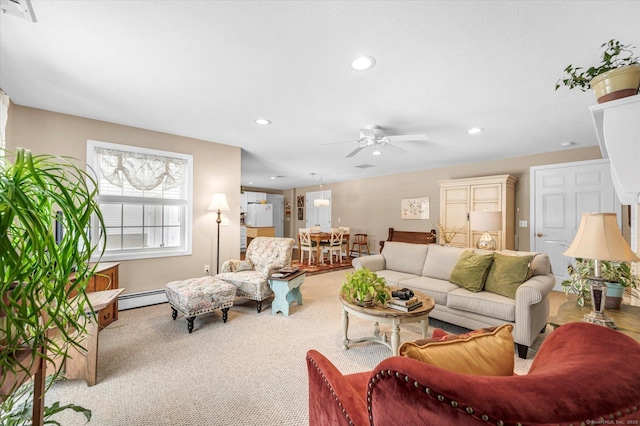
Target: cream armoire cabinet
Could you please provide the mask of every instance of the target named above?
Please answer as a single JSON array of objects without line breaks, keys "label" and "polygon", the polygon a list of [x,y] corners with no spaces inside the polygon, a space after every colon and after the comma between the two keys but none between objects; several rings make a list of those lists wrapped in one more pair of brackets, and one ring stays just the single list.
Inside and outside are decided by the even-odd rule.
[{"label": "cream armoire cabinet", "polygon": [[[440,188],[440,223],[444,228],[446,232],[450,232],[455,228],[457,232],[449,245],[460,247],[474,247],[484,231],[469,231],[469,211],[502,211],[502,230],[490,233],[496,242],[496,250],[509,249],[514,249],[515,243],[515,185],[517,177],[505,174],[499,175],[438,181]],[[438,242],[442,242],[441,237]]]}]

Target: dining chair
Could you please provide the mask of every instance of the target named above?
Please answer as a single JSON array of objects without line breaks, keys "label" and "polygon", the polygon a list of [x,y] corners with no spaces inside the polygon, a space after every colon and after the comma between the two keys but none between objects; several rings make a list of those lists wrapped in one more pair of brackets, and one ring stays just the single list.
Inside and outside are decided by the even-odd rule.
[{"label": "dining chair", "polygon": [[342,248],[341,249],[341,257],[345,257],[345,261],[349,256],[349,240],[343,236],[349,234],[350,234],[350,227],[339,227],[343,232]]},{"label": "dining chair", "polygon": [[303,264],[304,254],[305,251],[309,253],[308,258],[308,264],[311,265],[311,261],[315,254],[317,245],[316,242],[311,240],[309,228],[299,228],[299,243],[300,259],[300,263]]},{"label": "dining chair", "polygon": [[368,234],[359,233],[354,235],[353,240],[352,246],[349,253],[351,257],[355,251],[356,253],[355,247],[358,246],[357,253],[358,251],[358,256],[361,256],[365,248],[368,255],[370,254],[369,250],[368,241]]},{"label": "dining chair", "polygon": [[335,252],[338,262],[340,262],[341,252],[342,248],[343,232],[340,228],[331,228],[331,236],[327,243],[321,243],[322,251],[322,255],[324,258],[324,250],[328,251],[331,266],[333,263],[333,256]]}]

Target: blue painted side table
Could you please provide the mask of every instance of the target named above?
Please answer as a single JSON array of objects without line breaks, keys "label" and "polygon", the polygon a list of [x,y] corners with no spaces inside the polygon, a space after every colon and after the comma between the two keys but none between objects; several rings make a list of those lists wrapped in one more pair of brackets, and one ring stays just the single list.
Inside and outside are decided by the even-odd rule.
[{"label": "blue painted side table", "polygon": [[282,312],[284,316],[289,316],[289,307],[292,302],[296,301],[298,305],[302,305],[302,295],[300,291],[300,287],[304,281],[306,275],[304,271],[299,271],[294,273],[286,275],[284,274],[273,274],[269,277],[268,282],[275,295],[272,305],[272,314],[277,314],[277,312]]}]

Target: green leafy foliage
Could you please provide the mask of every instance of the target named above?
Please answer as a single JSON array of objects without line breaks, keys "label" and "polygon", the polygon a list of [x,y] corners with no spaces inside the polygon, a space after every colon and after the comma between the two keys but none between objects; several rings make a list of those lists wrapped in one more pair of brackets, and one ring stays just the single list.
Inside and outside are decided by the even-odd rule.
[{"label": "green leafy foliage", "polygon": [[571,64],[565,68],[566,77],[558,80],[555,87],[555,91],[562,86],[566,86],[570,89],[579,88],[584,92],[591,88],[591,80],[595,77],[605,72],[625,66],[639,63],[639,57],[634,57],[634,53],[631,49],[636,47],[631,45],[623,45],[618,40],[613,39],[608,42],[601,45],[601,48],[605,48],[601,56],[601,63],[597,66],[592,66],[586,69],[583,67],[575,67]]},{"label": "green leafy foliage", "polygon": [[[101,255],[104,251],[104,242],[100,247],[89,238],[93,219],[103,233],[104,224],[97,202],[96,181],[69,158],[49,155],[33,155],[28,149],[18,148],[12,157],[8,152],[0,153],[0,167],[0,356],[1,384],[21,371],[27,371],[42,358],[48,362],[58,359],[55,375],[59,375],[70,346],[80,348],[81,337],[88,319],[85,312],[93,312],[85,292],[87,284],[96,269],[89,262],[94,253]],[[31,352],[31,366],[17,362],[16,353]],[[54,227],[56,219],[63,225],[64,236],[60,242],[56,241]],[[68,277],[75,271],[75,281]],[[16,390],[18,382],[8,394]],[[0,395],[1,400],[9,395]]]},{"label": "green leafy foliage", "polygon": [[352,273],[347,276],[347,280],[343,284],[341,290],[348,300],[352,302],[364,302],[368,295],[372,301],[384,304],[390,299],[390,293],[384,278],[380,277],[374,272],[366,268],[361,268]]},{"label": "green leafy foliage", "polygon": [[[4,426],[27,426],[32,423],[33,397],[33,388],[30,382],[21,386],[6,399],[0,403],[0,424]],[[89,423],[92,415],[92,411],[73,404],[60,405],[59,401],[54,403],[53,405],[44,407],[44,424],[61,425],[61,423],[51,418],[52,416],[66,410],[71,410],[83,414]],[[50,386],[56,377],[52,375],[47,377],[46,386]]]}]

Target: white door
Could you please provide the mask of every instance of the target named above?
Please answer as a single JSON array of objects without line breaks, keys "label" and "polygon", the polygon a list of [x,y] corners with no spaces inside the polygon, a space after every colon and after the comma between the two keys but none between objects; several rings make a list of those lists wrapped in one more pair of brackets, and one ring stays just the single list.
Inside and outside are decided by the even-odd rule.
[{"label": "white door", "polygon": [[282,238],[284,235],[284,196],[276,194],[266,194],[267,203],[272,205],[273,209],[273,225],[275,228],[275,236]]},{"label": "white door", "polygon": [[[306,193],[306,227],[319,226],[322,232],[330,232],[331,228],[331,190],[323,190],[325,191],[309,192]],[[322,198],[328,199],[330,204],[329,206],[319,206],[317,208],[314,204],[314,200]]]},{"label": "white door", "polygon": [[572,242],[580,222],[582,212],[617,212],[619,225],[620,223],[620,206],[616,198],[608,160],[596,160],[531,167],[531,250],[548,254],[557,281],[554,290],[563,291],[559,283],[568,278],[567,267],[574,260],[562,254]]}]

